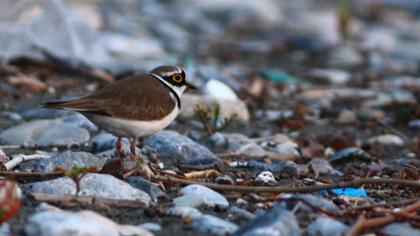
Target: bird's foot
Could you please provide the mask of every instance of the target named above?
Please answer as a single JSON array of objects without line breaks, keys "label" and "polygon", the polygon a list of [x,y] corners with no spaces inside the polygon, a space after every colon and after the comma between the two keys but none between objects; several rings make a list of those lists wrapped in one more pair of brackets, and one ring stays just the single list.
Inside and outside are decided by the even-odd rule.
[{"label": "bird's foot", "polygon": [[148,179],[150,179],[156,175],[155,172],[149,162],[142,157],[140,157],[132,155],[130,158],[136,162],[136,173],[140,174],[140,175],[144,176]]}]

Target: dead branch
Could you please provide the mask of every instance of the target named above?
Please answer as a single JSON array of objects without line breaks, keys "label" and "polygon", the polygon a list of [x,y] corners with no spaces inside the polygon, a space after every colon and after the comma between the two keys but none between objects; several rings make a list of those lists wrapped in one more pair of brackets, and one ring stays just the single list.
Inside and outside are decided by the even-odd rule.
[{"label": "dead branch", "polygon": [[310,186],[297,187],[275,186],[247,186],[229,185],[209,183],[195,181],[177,178],[170,176],[155,176],[154,179],[160,181],[165,182],[176,183],[184,185],[193,184],[198,184],[220,191],[247,192],[255,192],[259,193],[263,192],[278,193],[306,193],[332,189],[337,188],[355,187],[359,187],[366,184],[375,185],[388,185],[393,186],[398,185],[402,187],[409,187],[415,190],[420,189],[420,183],[415,181],[404,180],[396,179],[379,179],[375,178],[363,179],[357,179],[352,181]]},{"label": "dead branch", "polygon": [[396,221],[397,219],[406,214],[409,214],[415,211],[420,209],[420,201],[418,201],[406,207],[401,210],[399,215],[391,214],[385,216],[373,218],[371,219],[366,219],[364,215],[362,215],[358,218],[357,222],[353,225],[347,233],[346,235],[349,236],[355,236],[360,235],[360,233],[366,229],[371,228],[382,226]]},{"label": "dead branch", "polygon": [[144,202],[137,200],[122,200],[118,199],[102,198],[86,196],[80,196],[58,195],[39,193],[30,192],[27,194],[35,199],[35,200],[55,204],[64,204],[81,203],[98,206],[118,207],[137,208],[144,208],[142,209],[149,207]]},{"label": "dead branch", "polygon": [[12,169],[21,163],[27,161],[39,159],[46,158],[50,158],[51,156],[51,155],[44,153],[35,153],[37,154],[26,155],[22,154],[15,157],[11,160],[3,164],[6,170],[10,170]]}]

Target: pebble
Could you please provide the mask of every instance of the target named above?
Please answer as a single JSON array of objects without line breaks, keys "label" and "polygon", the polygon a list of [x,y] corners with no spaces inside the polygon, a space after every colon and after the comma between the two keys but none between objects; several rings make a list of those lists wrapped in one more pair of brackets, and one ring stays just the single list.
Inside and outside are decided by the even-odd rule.
[{"label": "pebble", "polygon": [[183,164],[184,163],[194,165],[203,165],[216,164],[220,162],[220,159],[213,154],[212,152],[202,145],[195,142],[186,136],[174,131],[165,130],[159,132],[156,134],[148,137],[144,139],[144,144],[157,151],[160,160],[165,160],[175,165],[179,163]]},{"label": "pebble", "polygon": [[272,210],[265,213],[250,221],[234,233],[231,235],[240,236],[279,235],[297,236],[301,235],[301,232],[298,223],[294,214],[281,206],[275,206]]},{"label": "pebble", "polygon": [[229,210],[229,212],[236,216],[237,216],[237,218],[243,219],[248,221],[249,220],[255,219],[257,216],[254,214],[244,209],[240,208],[236,206],[232,206]]},{"label": "pebble", "polygon": [[362,56],[356,49],[352,47],[345,46],[336,49],[332,51],[327,60],[328,60],[328,64],[335,67],[344,68],[351,68],[362,64],[363,60]]},{"label": "pebble", "polygon": [[195,208],[186,206],[173,206],[175,207],[168,208],[165,212],[166,215],[175,216],[184,218],[189,217],[187,218],[194,219],[199,217],[203,214],[200,211]]},{"label": "pebble", "polygon": [[68,211],[43,211],[30,216],[28,221],[24,227],[25,235],[30,236],[37,236],[41,235],[46,236],[66,236],[70,235],[75,236],[101,235],[106,236],[134,235],[141,236],[152,236],[154,235],[147,230],[137,226],[127,225],[120,225],[109,219],[92,211],[66,212]]},{"label": "pebble", "polygon": [[315,158],[316,159],[312,159],[309,163],[308,161],[307,165],[306,165],[308,169],[310,168],[316,175],[323,174],[330,174],[337,175],[341,176],[342,174],[341,172],[337,170],[332,167],[329,161],[323,159]]},{"label": "pebble", "polygon": [[205,234],[217,235],[222,236],[227,235],[232,233],[238,229],[238,226],[228,221],[219,218],[214,216],[205,214],[193,219],[191,224],[192,228],[193,228]]},{"label": "pebble", "polygon": [[286,142],[276,145],[273,151],[280,154],[284,154],[295,158],[300,157],[300,154],[298,150],[297,151],[298,146],[299,145],[294,142],[290,141],[286,141]]},{"label": "pebble", "polygon": [[[112,134],[108,133],[100,133],[92,138],[87,144],[87,146],[90,150],[94,152],[98,152],[107,150],[115,148],[115,144],[118,138]],[[129,145],[129,140],[125,138],[122,139],[123,146]]]},{"label": "pebble", "polygon": [[130,185],[145,192],[151,197],[154,202],[157,202],[158,199],[162,197],[166,197],[167,196],[165,192],[156,184],[149,181],[141,177],[135,176],[131,176],[126,179],[126,180]]},{"label": "pebble", "polygon": [[138,226],[149,231],[161,231],[162,229],[162,228],[159,224],[155,223],[145,223],[141,224]]},{"label": "pebble", "polygon": [[183,195],[172,200],[176,206],[186,207],[184,206],[193,207],[205,206],[207,207],[214,208],[216,207],[220,209],[225,209],[229,207],[229,203],[225,197],[219,193],[207,187],[201,185],[194,184],[183,187],[180,191]]},{"label": "pebble", "polygon": [[329,160],[332,164],[351,161],[355,159],[358,159],[364,161],[371,161],[371,155],[359,148],[353,147],[349,147],[340,150],[332,155],[329,159]]},{"label": "pebble", "polygon": [[204,89],[204,94],[213,97],[226,100],[237,101],[238,99],[237,95],[235,93],[231,88],[221,81],[212,79],[213,80],[208,81],[205,86]]},{"label": "pebble", "polygon": [[[337,212],[337,213],[341,210],[334,203],[327,199],[313,194],[289,194],[282,197],[283,198],[290,198],[303,199],[315,206],[321,207],[332,212]],[[288,201],[284,203],[286,203],[287,209],[291,210],[295,207],[298,202],[299,201]],[[301,205],[299,209],[300,210],[306,212],[312,212],[311,208],[305,205]]]},{"label": "pebble", "polygon": [[413,120],[408,123],[408,127],[412,129],[418,129],[416,130],[420,129],[420,119],[416,119],[418,120]]},{"label": "pebble", "polygon": [[357,121],[357,117],[355,113],[354,112],[350,110],[345,109],[340,111],[338,116],[337,118],[337,122],[339,123],[346,124],[355,123]]},{"label": "pebble", "polygon": [[239,100],[235,101],[217,98],[209,96],[205,96],[190,94],[184,94],[181,98],[182,107],[180,112],[178,116],[179,119],[189,120],[196,115],[195,109],[198,104],[210,110],[214,108],[216,104],[220,104],[220,117],[224,118],[229,117],[236,114],[235,121],[246,123],[248,123],[250,119],[250,113],[246,105],[243,101]]},{"label": "pebble", "polygon": [[341,222],[331,218],[327,217],[319,217],[314,221],[307,227],[306,234],[309,236],[330,236],[343,235],[348,231],[349,227]]},{"label": "pebble", "polygon": [[260,173],[259,173],[255,179],[255,180],[265,182],[263,183],[271,184],[275,184],[276,182],[276,181],[273,175],[270,171],[264,171]]},{"label": "pebble", "polygon": [[215,183],[222,184],[227,184],[232,185],[236,182],[235,181],[231,176],[227,174],[222,174],[224,175],[220,175],[215,178]]},{"label": "pebble", "polygon": [[298,168],[295,162],[291,161],[276,161],[270,164],[263,162],[253,160],[242,163],[239,163],[238,167],[242,167],[253,168],[264,171],[269,171],[276,174],[292,176],[296,176],[298,173]]},{"label": "pebble", "polygon": [[98,131],[98,127],[94,124],[88,119],[86,117],[79,113],[75,113],[74,115],[66,116],[59,119],[60,120],[66,123],[69,123],[74,125],[78,127],[84,128],[92,132]]},{"label": "pebble", "polygon": [[[220,146],[224,146],[224,150],[227,152],[239,153],[245,157],[254,159],[255,158],[262,158],[266,156],[267,156],[267,152],[265,150],[252,140],[246,136],[242,134],[236,133],[225,133],[223,134],[224,140],[224,144]],[[210,142],[215,139],[210,138]],[[215,146],[216,142],[212,142],[215,143],[211,146]],[[217,135],[219,134],[214,134]]]},{"label": "pebble", "polygon": [[368,138],[368,143],[372,144],[376,144],[394,146],[403,146],[404,144],[404,143],[403,139],[396,135],[388,134],[384,134],[386,135],[381,135],[373,137],[369,139]]},{"label": "pebble", "polygon": [[[149,205],[151,199],[148,194],[110,175],[104,174],[89,173],[82,178],[80,184],[80,191],[78,195],[105,198],[127,200],[136,200],[144,202],[145,205]],[[75,183],[68,177],[61,177],[56,179],[39,182],[30,183],[25,185],[30,191],[58,195],[74,195],[76,191]]]},{"label": "pebble", "polygon": [[56,145],[62,145],[71,146],[71,145],[84,143],[88,141],[90,137],[88,130],[59,120],[33,120],[8,129],[0,133],[0,139],[4,140],[7,144],[14,145],[37,145],[41,146]]},{"label": "pebble", "polygon": [[414,236],[420,236],[420,230],[417,228],[415,228],[408,223],[407,222],[403,223],[393,223],[386,226],[379,231],[386,235],[393,236],[405,235]]},{"label": "pebble", "polygon": [[350,79],[351,74],[347,72],[347,71],[335,69],[312,69],[310,72],[310,76],[315,78],[317,80],[325,81],[329,83],[330,84],[342,85],[347,83]]},{"label": "pebble", "polygon": [[60,167],[65,169],[70,170],[75,166],[82,167],[95,167],[99,169],[105,164],[105,160],[101,159],[94,155],[90,153],[86,152],[78,152],[67,151],[60,153],[54,153],[51,158],[42,159],[38,159],[22,163],[19,165],[19,169],[23,171],[36,172],[51,172],[55,170]]},{"label": "pebble", "polygon": [[9,224],[7,223],[3,223],[1,224],[0,225],[0,236],[8,236],[12,235],[11,233],[11,229]]}]

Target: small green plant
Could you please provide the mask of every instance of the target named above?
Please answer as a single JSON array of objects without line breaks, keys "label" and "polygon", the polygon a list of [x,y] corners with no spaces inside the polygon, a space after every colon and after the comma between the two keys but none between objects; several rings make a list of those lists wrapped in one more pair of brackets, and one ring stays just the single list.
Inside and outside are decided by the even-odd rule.
[{"label": "small green plant", "polygon": [[98,171],[96,167],[84,167],[77,165],[75,165],[69,170],[65,168],[60,168],[61,172],[62,170],[66,176],[70,177],[71,180],[75,183],[76,187],[76,191],[75,196],[78,196],[81,188],[81,181],[84,176],[89,173],[95,173]]},{"label": "small green plant", "polygon": [[337,15],[339,24],[338,25],[338,29],[340,34],[343,39],[348,39],[350,32],[350,26],[352,18],[350,7],[348,5],[344,0],[340,0],[338,1],[337,2],[338,7],[337,11]]},{"label": "small green plant", "polygon": [[218,122],[220,118],[220,111],[221,109],[220,104],[215,104],[213,111],[207,108],[200,105],[196,105],[195,112],[203,126],[203,130],[209,134],[210,135],[216,132],[225,130],[227,127],[231,125],[234,120],[237,114],[233,114],[228,117],[224,117],[222,121]]}]

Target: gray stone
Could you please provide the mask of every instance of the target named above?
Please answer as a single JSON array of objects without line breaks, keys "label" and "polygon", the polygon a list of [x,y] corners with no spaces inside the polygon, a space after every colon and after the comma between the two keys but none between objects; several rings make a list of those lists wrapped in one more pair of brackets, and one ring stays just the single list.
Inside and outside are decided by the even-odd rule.
[{"label": "gray stone", "polygon": [[[100,133],[92,138],[88,143],[87,145],[89,149],[95,152],[97,152],[109,150],[115,148],[115,144],[118,138],[112,134],[108,133]],[[129,145],[129,143],[128,139],[124,138],[122,140],[123,147]]]},{"label": "gray stone", "polygon": [[[128,200],[138,200],[144,202],[147,206],[151,200],[148,194],[110,175],[90,173],[85,175],[80,182],[80,189],[79,195],[84,196]],[[75,195],[76,191],[75,183],[68,177],[62,177],[56,179],[45,181],[26,184],[26,186],[30,191],[35,192],[45,193],[59,195]]]},{"label": "gray stone", "polygon": [[[327,199],[322,197],[311,194],[289,194],[282,197],[283,198],[303,199],[304,200],[312,204],[313,205],[317,206],[332,212],[340,212],[340,210],[334,203]],[[290,210],[294,208],[298,202],[299,201],[288,201],[286,204],[287,208]],[[312,210],[309,206],[302,205],[300,208],[301,211],[308,212],[312,212]]]},{"label": "gray stone", "polygon": [[363,61],[362,55],[356,50],[355,49],[351,47],[345,46],[346,47],[341,47],[335,50],[333,50],[328,59],[328,64],[334,66],[334,67],[349,68],[354,67],[360,65]]},{"label": "gray stone", "polygon": [[9,224],[7,223],[4,223],[0,224],[0,236],[7,236],[11,235],[11,229]]},{"label": "gray stone", "polygon": [[321,174],[325,174],[342,175],[342,173],[340,171],[336,170],[331,166],[330,162],[324,159],[314,158],[316,159],[313,159],[309,162],[307,164],[308,169],[310,167],[312,171],[314,171],[316,175]]},{"label": "gray stone", "polygon": [[51,172],[60,167],[65,168],[69,170],[74,166],[85,167],[95,167],[99,170],[104,164],[106,159],[101,159],[88,152],[78,152],[66,151],[62,153],[55,153],[52,157],[45,159],[40,159],[34,160],[27,162],[25,162],[19,165],[19,169],[22,170],[32,172]]},{"label": "gray stone", "polygon": [[215,133],[210,137],[208,142],[209,146],[215,149],[220,149],[224,151],[237,153],[242,155],[248,158],[261,158],[267,156],[267,152],[255,142],[246,136],[242,134],[236,133]]},{"label": "gray stone", "polygon": [[146,138],[145,137],[144,144],[157,151],[160,160],[165,160],[174,164],[183,163],[187,163],[193,165],[206,165],[218,163],[220,162],[220,159],[217,157],[209,150],[205,147],[193,141],[189,138],[174,131],[164,130],[166,131],[161,131],[156,134]]},{"label": "gray stone", "polygon": [[30,216],[28,221],[24,228],[25,235],[30,236],[37,236],[41,235],[46,236],[94,236],[98,235],[107,236],[134,235],[141,236],[152,236],[154,235],[147,230],[137,226],[125,225],[120,225],[107,218],[92,211],[68,212],[66,211],[56,210],[54,211],[43,211]]},{"label": "gray stone", "polygon": [[176,206],[187,206],[192,207],[205,206],[213,208],[216,207],[223,209],[229,208],[229,203],[225,197],[211,189],[201,185],[193,184],[194,185],[189,185],[181,189],[180,192],[184,195],[173,200]]},{"label": "gray stone", "polygon": [[94,132],[98,130],[98,127],[89,120],[86,117],[79,113],[75,113],[74,115],[66,116],[61,118],[60,120],[66,123],[69,123],[74,125],[78,127],[81,127]]},{"label": "gray stone", "polygon": [[166,210],[165,214],[167,215],[180,217],[184,218],[187,217],[191,219],[194,219],[201,216],[202,214],[200,211],[195,208],[191,207],[185,207],[175,206]]},{"label": "gray stone", "polygon": [[408,223],[407,222],[405,223],[393,223],[382,228],[381,231],[383,233],[386,235],[393,236],[400,236],[404,235],[411,236],[420,236],[420,230],[413,227]]},{"label": "gray stone", "polygon": [[293,213],[285,209],[281,206],[276,206],[272,210],[265,213],[259,216],[242,227],[232,235],[239,236],[267,236],[265,235],[297,236],[301,235],[300,229],[297,221]]},{"label": "gray stone", "polygon": [[244,209],[234,206],[232,206],[229,210],[229,212],[236,216],[238,218],[246,220],[251,220],[257,217],[256,216],[256,215]]},{"label": "gray stone", "polygon": [[386,135],[381,135],[373,137],[368,140],[368,143],[374,144],[387,145],[396,146],[400,146],[404,145],[404,143],[403,139],[396,135],[388,134],[384,134]]},{"label": "gray stone", "polygon": [[145,223],[138,225],[144,229],[151,231],[161,231],[162,229],[162,228],[159,224],[155,223]]},{"label": "gray stone", "polygon": [[232,233],[238,229],[238,226],[230,222],[211,215],[202,215],[192,220],[191,227],[201,232],[206,234],[217,235],[223,236]]},{"label": "gray stone", "polygon": [[158,198],[167,196],[165,192],[160,189],[158,185],[138,176],[131,176],[126,179],[126,180],[130,185],[141,190],[145,192],[156,202]]},{"label": "gray stone", "polygon": [[352,161],[353,160],[371,161],[371,156],[363,150],[359,148],[353,147],[349,147],[340,150],[332,155],[329,159],[330,162],[334,164],[336,163]]},{"label": "gray stone", "polygon": [[80,144],[88,141],[90,137],[89,133],[86,129],[58,120],[34,120],[8,129],[0,133],[0,139],[4,140],[7,144],[16,145],[38,145],[42,146],[55,145],[66,145],[68,146],[76,144]]},{"label": "gray stone", "polygon": [[349,228],[349,227],[341,222],[331,218],[327,217],[321,217],[319,218],[318,218],[309,225],[306,232],[308,236],[329,236],[344,235],[344,234]]}]

